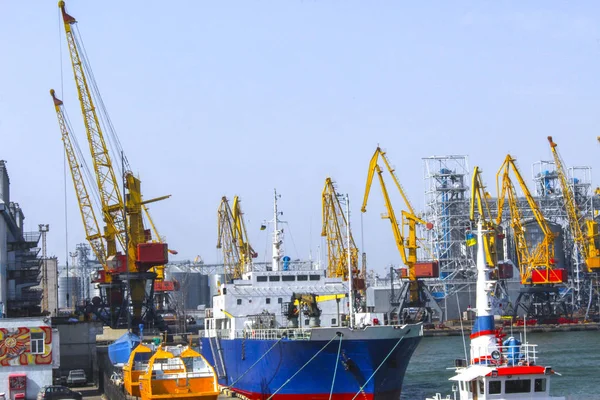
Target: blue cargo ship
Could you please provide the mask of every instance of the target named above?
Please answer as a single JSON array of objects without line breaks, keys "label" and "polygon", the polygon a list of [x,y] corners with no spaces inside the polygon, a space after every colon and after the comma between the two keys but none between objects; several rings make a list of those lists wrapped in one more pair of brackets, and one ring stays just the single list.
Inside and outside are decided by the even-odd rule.
[{"label": "blue cargo ship", "polygon": [[283,230],[279,226],[276,194],[273,224],[273,261],[263,268],[256,265],[247,266],[240,278],[220,285],[218,292],[213,298],[213,308],[209,309],[200,341],[203,356],[215,367],[221,385],[250,399],[273,400],[377,399],[396,400],[400,398],[404,374],[413,353],[423,335],[422,324],[390,325],[386,315],[351,310],[347,296],[349,289],[346,280],[327,277],[323,269],[311,262],[293,261],[283,255]]}]

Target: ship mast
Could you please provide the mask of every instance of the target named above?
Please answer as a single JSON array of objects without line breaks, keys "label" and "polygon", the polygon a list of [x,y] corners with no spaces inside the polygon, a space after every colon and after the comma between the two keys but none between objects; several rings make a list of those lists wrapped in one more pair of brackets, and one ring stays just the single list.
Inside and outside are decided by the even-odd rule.
[{"label": "ship mast", "polygon": [[279,266],[283,249],[283,232],[279,230],[278,219],[279,214],[277,206],[278,195],[275,188],[274,190],[274,207],[273,232],[272,255],[272,271],[278,271],[280,270]]},{"label": "ship mast", "polygon": [[346,226],[347,248],[347,253],[348,261],[347,259],[348,271],[349,293],[349,315],[350,319],[349,324],[350,328],[354,328],[354,306],[353,283],[354,277],[351,259],[351,245],[350,241],[351,237],[350,232],[350,206],[349,195],[347,194],[345,195],[346,205],[346,219],[347,223]]},{"label": "ship mast", "polygon": [[476,294],[476,304],[477,316],[480,317],[493,315],[491,312],[490,302],[488,297],[489,287],[490,283],[487,278],[488,268],[486,267],[485,256],[485,250],[483,238],[482,223],[480,219],[477,224],[477,269]]}]

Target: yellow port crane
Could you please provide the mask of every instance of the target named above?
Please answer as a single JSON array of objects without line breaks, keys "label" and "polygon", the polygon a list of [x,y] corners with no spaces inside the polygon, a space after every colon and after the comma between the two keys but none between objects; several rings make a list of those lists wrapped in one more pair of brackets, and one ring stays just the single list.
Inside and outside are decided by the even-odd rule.
[{"label": "yellow port crane", "polygon": [[557,150],[557,145],[551,136],[547,136],[553,156],[562,191],[564,203],[567,213],[570,230],[580,256],[583,257],[588,273],[600,270],[600,249],[598,225],[593,219],[586,219],[582,218],[581,213],[575,199],[572,186],[571,186],[561,158]]},{"label": "yellow port crane", "polygon": [[235,196],[233,202],[233,208],[230,207],[228,199],[223,196],[217,213],[218,217],[218,237],[217,248],[222,249],[223,253],[226,276],[226,281],[241,278],[243,273],[250,269],[252,264],[252,259],[256,258],[257,254],[249,243],[248,237],[241,209],[239,196]]},{"label": "yellow port crane", "polygon": [[477,165],[474,169],[472,179],[472,189],[470,207],[470,221],[476,224],[475,215],[475,211],[477,210],[482,223],[482,227],[484,231],[483,237],[485,249],[486,264],[491,268],[495,268],[498,262],[497,245],[496,239],[498,234],[498,228],[491,213],[491,209],[488,200],[490,197],[489,193],[485,190],[485,186],[481,177],[481,172]]},{"label": "yellow port crane", "polygon": [[[379,179],[387,213],[381,218],[389,219],[392,229],[396,244],[404,264],[408,267],[409,289],[409,302],[415,304],[419,302],[419,284],[415,268],[417,261],[418,238],[417,237],[417,224],[426,225],[426,222],[417,216],[400,183],[384,151],[378,146],[370,162],[364,197],[361,212],[365,212],[374,174],[377,173]],[[378,163],[380,155],[386,166],[394,181],[409,211],[402,211],[402,228],[397,219],[382,175],[382,171]],[[404,225],[408,226],[408,240],[405,240],[404,229]]]},{"label": "yellow port crane", "polygon": [[[526,285],[551,285],[563,283],[566,276],[563,270],[555,267],[555,253],[554,242],[556,235],[551,229],[541,210],[535,201],[513,159],[509,153],[505,159],[497,174],[497,189],[499,194],[498,203],[498,213],[496,221],[497,226],[502,221],[505,198],[508,198],[508,205],[510,212],[512,229],[514,233],[520,272],[521,284]],[[533,215],[543,234],[542,240],[532,250],[528,244],[522,222],[523,218],[519,209],[517,195],[515,188],[510,177],[510,170],[512,170],[533,214]]]},{"label": "yellow port crane", "polygon": [[[72,135],[72,131],[65,116],[63,108],[63,102],[55,96],[55,91],[51,89],[50,93],[53,99],[64,146],[66,158],[69,165],[75,191],[77,197],[83,224],[85,229],[86,237],[98,261],[106,272],[108,268],[106,264],[106,253],[103,236],[95,214],[94,208],[89,194],[76,152],[71,139]],[[110,280],[110,274],[106,277]]]},{"label": "yellow port crane", "polygon": [[[81,38],[75,34],[73,27],[77,22],[75,18],[68,14],[65,9],[65,2],[61,0],[58,4],[62,16],[69,52],[92,160],[105,228],[103,237],[106,241],[106,262],[108,266],[108,273],[102,276],[99,283],[103,284],[116,278],[127,282],[134,318],[141,321],[144,304],[151,309],[152,300],[146,299],[146,281],[154,281],[156,275],[149,271],[154,267],[164,265],[168,259],[167,244],[152,242],[150,230],[144,228],[142,213],[146,204],[170,197],[164,196],[150,200],[142,200],[140,180],[129,171],[129,166],[124,163],[124,186],[127,190],[124,201],[107,146],[100,120],[104,121],[111,134],[116,136],[91,72],[91,68],[83,50]],[[117,249],[117,241],[124,252],[124,256]],[[99,109],[95,103],[93,93],[98,101]],[[99,117],[98,110],[102,112]]]},{"label": "yellow port crane", "polygon": [[[348,277],[348,240],[350,248],[350,261],[354,278],[358,277],[358,250],[351,233],[349,239],[347,233],[348,227],[346,217],[341,206],[339,196],[335,188],[334,183],[330,177],[326,178],[324,189],[322,193],[322,229],[321,236],[326,237],[328,253],[327,272],[328,277],[340,277],[347,281]],[[362,274],[364,278],[364,270]]]}]

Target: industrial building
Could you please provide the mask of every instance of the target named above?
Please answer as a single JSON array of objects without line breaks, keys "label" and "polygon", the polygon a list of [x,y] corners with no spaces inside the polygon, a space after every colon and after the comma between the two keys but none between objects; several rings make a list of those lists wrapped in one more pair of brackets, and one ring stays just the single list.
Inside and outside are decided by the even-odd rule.
[{"label": "industrial building", "polygon": [[0,159],[0,308],[2,317],[24,317],[41,315],[42,309],[43,289],[39,286],[42,282],[43,271],[42,266],[51,267],[53,262],[44,263],[40,255],[39,240],[45,232],[25,232],[23,226],[25,215],[19,204],[11,199],[10,192],[10,182],[6,162]]},{"label": "industrial building", "polygon": [[[53,384],[53,369],[60,368],[60,335],[57,329],[51,327],[49,318],[11,318],[3,319],[0,329],[0,347],[6,350],[0,356],[0,392],[5,392],[8,399],[20,398],[35,399],[41,387]],[[24,393],[26,397],[14,397],[20,393]]]}]

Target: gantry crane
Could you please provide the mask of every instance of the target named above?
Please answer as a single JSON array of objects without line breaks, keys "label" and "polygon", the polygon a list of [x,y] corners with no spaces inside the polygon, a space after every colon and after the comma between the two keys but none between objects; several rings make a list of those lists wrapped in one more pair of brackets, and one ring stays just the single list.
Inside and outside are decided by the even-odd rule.
[{"label": "gantry crane", "polygon": [[[560,299],[558,287],[567,282],[567,275],[565,270],[556,266],[555,261],[555,239],[557,235],[551,228],[528,188],[513,158],[508,154],[505,159],[497,174],[498,206],[496,225],[500,225],[502,221],[505,202],[506,198],[510,214],[510,224],[513,230],[522,286],[513,311],[515,318],[519,308],[523,308],[529,316],[535,317],[539,320],[555,319],[561,316],[569,316],[570,312],[567,308],[565,302]],[[516,178],[535,219],[542,233],[542,240],[535,245],[527,241],[526,232],[523,222],[523,217],[519,207],[516,189],[510,177],[511,170]]]},{"label": "gantry crane", "polygon": [[[165,196],[150,200],[142,200],[140,180],[133,175],[124,159],[123,183],[127,193],[123,197],[120,187],[120,182],[117,178],[104,136],[101,120],[115,138],[116,137],[100,96],[84,51],[81,49],[82,41],[72,28],[77,21],[65,11],[65,3],[61,0],[58,4],[61,12],[72,66],[92,160],[103,219],[105,224],[103,238],[106,244],[106,260],[107,270],[99,278],[100,286],[110,283],[114,287],[116,282],[121,282],[121,293],[113,288],[110,293],[112,305],[120,299],[123,305],[118,312],[120,317],[129,310],[129,301],[131,301],[133,322],[150,321],[155,319],[153,300],[153,284],[150,293],[146,293],[146,283],[154,280],[156,275],[150,271],[153,267],[163,265],[168,261],[168,249],[166,243],[152,242],[150,230],[145,229],[142,215],[145,204],[169,197]],[[111,318],[111,325],[118,323]],[[117,250],[117,242],[123,252]]]},{"label": "gantry crane", "polygon": [[252,260],[258,256],[252,247],[249,242],[247,233],[243,219],[243,214],[241,210],[239,197],[235,196],[233,202],[233,209],[230,207],[228,199],[224,196],[221,201],[218,211],[218,237],[217,248],[222,249],[223,253],[226,276],[226,281],[241,278],[243,273],[249,271],[252,265]]},{"label": "gantry crane", "polygon": [[[325,184],[322,194],[322,229],[321,236],[326,238],[328,251],[327,274],[330,277],[337,277],[348,280],[348,246],[350,246],[350,261],[354,279],[357,279],[359,275],[358,262],[358,250],[351,233],[349,237],[347,233],[348,229],[346,217],[341,205],[338,193],[331,178],[326,178]],[[364,279],[364,270],[362,274]]]},{"label": "gantry crane", "polygon": [[[408,268],[408,285],[403,286],[409,291],[402,291],[400,297],[399,310],[404,313],[404,307],[423,307],[430,296],[424,284],[419,278],[424,277],[437,277],[439,273],[436,262],[423,263],[429,267],[425,276],[421,276],[416,272],[418,243],[417,232],[417,224],[428,226],[426,222],[417,216],[400,183],[391,164],[388,159],[386,153],[378,146],[370,162],[361,212],[365,212],[374,174],[377,172],[387,212],[382,218],[389,219],[397,247],[403,262]],[[396,217],[382,174],[382,170],[378,163],[380,155],[405,203],[408,211],[402,211],[402,227]],[[408,238],[405,240],[404,226],[408,226]]]},{"label": "gantry crane", "polygon": [[587,272],[595,272],[600,271],[600,238],[598,230],[598,224],[592,219],[586,219],[582,217],[579,207],[576,202],[572,186],[571,186],[561,158],[557,150],[557,145],[553,140],[551,136],[547,136],[553,156],[562,191],[565,206],[567,213],[570,230],[578,252],[578,257],[582,257],[586,266]]}]

